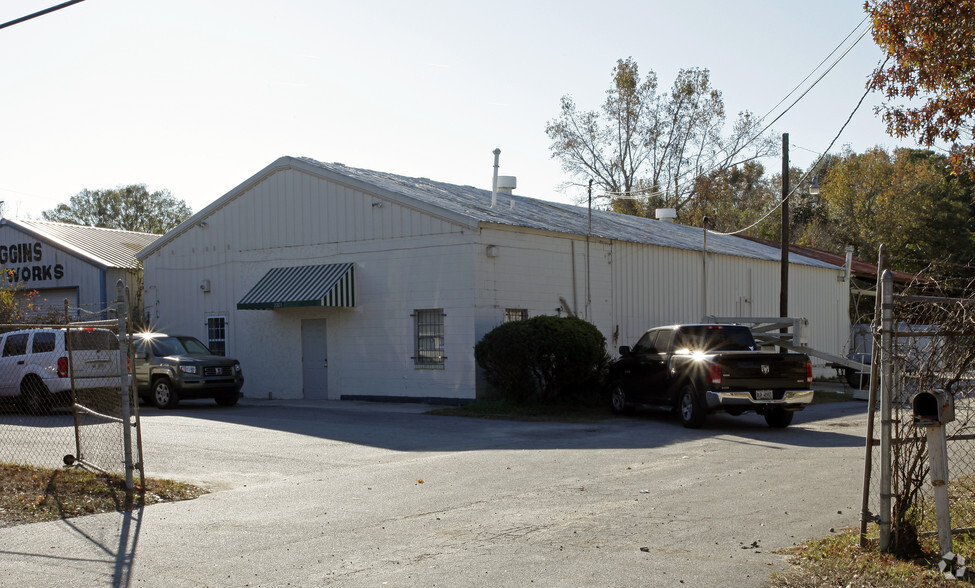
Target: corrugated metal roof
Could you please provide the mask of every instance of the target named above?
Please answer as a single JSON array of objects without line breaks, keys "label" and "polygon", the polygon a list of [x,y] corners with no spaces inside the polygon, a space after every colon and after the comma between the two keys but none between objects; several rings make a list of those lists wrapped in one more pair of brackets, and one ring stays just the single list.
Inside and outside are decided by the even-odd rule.
[{"label": "corrugated metal roof", "polygon": [[268,271],[246,295],[237,303],[237,309],[271,309],[288,307],[321,306],[355,307],[354,265],[349,263],[272,268]]},{"label": "corrugated metal roof", "polygon": [[134,269],[138,268],[137,252],[159,239],[161,235],[52,222],[30,220],[2,219],[2,223],[19,229],[40,239],[50,242],[67,251],[71,252],[105,267]]},{"label": "corrugated metal roof", "polygon": [[[371,186],[393,199],[410,200],[424,208],[437,209],[460,222],[466,219],[473,227],[482,222],[544,230],[583,236],[589,234],[594,237],[696,251],[701,251],[703,243],[703,232],[701,228],[593,209],[591,232],[587,232],[589,208],[541,200],[518,195],[498,193],[496,207],[491,207],[492,194],[489,190],[351,167],[338,163],[325,163],[310,158],[283,156],[185,221],[139,254],[144,259],[250,189],[253,185],[279,170],[294,169],[309,173],[321,172],[322,176],[343,177],[366,189]],[[709,232],[707,239],[707,252],[780,262],[780,249],[733,236]],[[835,269],[839,266],[791,253],[790,263]]]},{"label": "corrugated metal roof", "polygon": [[[438,182],[424,178],[412,178],[388,173],[349,167],[339,163],[325,163],[302,157],[296,159],[309,165],[377,187],[467,217],[476,222],[487,222],[580,235],[587,235],[589,208],[545,201],[518,195],[498,193],[496,207],[491,207],[492,191]],[[703,244],[703,232],[701,228],[593,209],[591,231],[593,237],[626,241],[689,250],[700,251]],[[771,247],[734,236],[709,232],[707,238],[708,252],[774,261],[780,261],[781,255],[778,247]],[[790,263],[830,268],[838,267],[817,259],[791,254]]]},{"label": "corrugated metal roof", "polygon": [[[844,254],[838,254],[806,246],[791,244],[790,252],[813,258],[844,267],[846,262]],[[851,270],[854,276],[873,280],[877,280],[878,265],[852,258]],[[909,284],[916,283],[929,283],[928,279],[918,275],[892,270],[891,272],[895,283]],[[773,246],[774,242],[756,237],[743,237],[746,239]]]}]

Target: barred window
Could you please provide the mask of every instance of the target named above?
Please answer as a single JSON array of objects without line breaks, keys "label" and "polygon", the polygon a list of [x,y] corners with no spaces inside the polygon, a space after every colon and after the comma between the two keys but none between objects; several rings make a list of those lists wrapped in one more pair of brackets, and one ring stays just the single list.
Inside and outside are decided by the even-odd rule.
[{"label": "barred window", "polygon": [[505,309],[504,322],[506,323],[524,320],[527,320],[528,316],[528,312],[527,309],[522,309],[508,308]]},{"label": "barred window", "polygon": [[213,355],[226,356],[226,317],[220,316],[207,317],[207,345]]},{"label": "barred window", "polygon": [[413,358],[415,367],[422,368],[442,369],[446,358],[444,354],[444,323],[445,315],[442,309],[414,310],[415,338],[415,354]]}]

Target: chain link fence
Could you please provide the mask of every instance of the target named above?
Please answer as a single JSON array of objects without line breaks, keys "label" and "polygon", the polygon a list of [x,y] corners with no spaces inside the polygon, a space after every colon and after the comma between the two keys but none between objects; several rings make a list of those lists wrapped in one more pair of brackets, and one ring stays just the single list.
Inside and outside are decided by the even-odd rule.
[{"label": "chain link fence", "polygon": [[[948,490],[952,533],[975,532],[975,417],[975,291],[969,286],[958,296],[942,296],[933,282],[916,284],[926,295],[890,295],[887,307],[888,336],[885,343],[881,321],[873,321],[873,366],[864,487],[863,518],[861,524],[861,543],[865,544],[869,536],[877,537],[882,549],[907,554],[916,552],[921,539],[939,534],[934,495],[938,482],[931,477],[927,429],[915,424],[913,400],[918,392],[941,391],[954,402],[954,420],[943,425],[946,439],[948,466]],[[888,408],[884,408],[884,394],[889,394]]]},{"label": "chain link fence", "polygon": [[[119,303],[114,307],[88,312],[51,313],[43,318],[57,322],[11,324],[0,325],[0,463],[52,468],[74,466],[124,476],[131,485],[134,472],[143,479],[137,398],[133,401],[128,389],[127,365],[129,354],[125,317],[117,318],[119,310],[124,314],[126,305]],[[133,428],[136,434],[137,450],[134,459],[131,440]],[[94,321],[89,319],[92,315],[113,318]],[[84,317],[84,322],[70,322]]]}]

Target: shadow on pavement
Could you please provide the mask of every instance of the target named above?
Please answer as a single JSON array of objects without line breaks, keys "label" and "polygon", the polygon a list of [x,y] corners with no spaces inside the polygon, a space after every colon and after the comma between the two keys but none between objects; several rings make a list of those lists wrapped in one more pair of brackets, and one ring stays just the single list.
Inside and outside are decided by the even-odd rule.
[{"label": "shadow on pavement", "polygon": [[154,426],[153,421],[169,417],[197,419],[254,427],[398,451],[471,451],[493,449],[632,449],[660,447],[680,442],[711,438],[802,447],[863,447],[866,409],[865,403],[847,402],[811,406],[797,414],[792,425],[784,429],[771,429],[760,415],[747,414],[736,417],[722,414],[711,415],[705,427],[697,430],[687,429],[665,411],[641,411],[629,416],[588,423],[531,422],[440,416],[423,413],[424,407],[404,405],[401,412],[394,406],[332,401],[318,405],[295,401],[291,403],[245,403],[228,409],[203,402],[199,404],[183,403],[177,410],[167,411],[145,408],[142,413],[144,426]]},{"label": "shadow on pavement", "polygon": [[68,567],[87,564],[94,562],[104,566],[105,576],[110,577],[105,583],[117,588],[131,586],[133,582],[133,565],[141,530],[144,507],[138,507],[128,511],[109,513],[119,516],[120,522],[117,529],[104,529],[104,518],[100,518],[98,523],[93,523],[97,518],[89,516],[63,519],[50,525],[61,525],[77,538],[94,549],[95,555],[63,555],[59,552],[31,552],[12,550],[0,550],[0,558],[7,556],[23,561],[42,559],[63,562],[61,565]]}]

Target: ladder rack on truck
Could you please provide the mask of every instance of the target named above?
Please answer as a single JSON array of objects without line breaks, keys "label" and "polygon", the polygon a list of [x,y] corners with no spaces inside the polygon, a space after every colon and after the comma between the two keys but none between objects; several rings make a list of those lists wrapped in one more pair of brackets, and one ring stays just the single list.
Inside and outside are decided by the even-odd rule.
[{"label": "ladder rack on truck", "polygon": [[[817,350],[802,343],[802,328],[808,324],[807,319],[774,317],[724,317],[706,316],[703,322],[717,324],[744,324],[750,326],[754,337],[758,343],[764,346],[775,346],[822,359],[827,360],[827,366],[837,369],[846,368],[869,373],[870,365],[845,357]],[[783,333],[786,328],[789,332]]]}]

